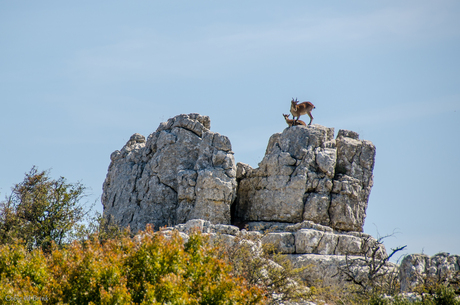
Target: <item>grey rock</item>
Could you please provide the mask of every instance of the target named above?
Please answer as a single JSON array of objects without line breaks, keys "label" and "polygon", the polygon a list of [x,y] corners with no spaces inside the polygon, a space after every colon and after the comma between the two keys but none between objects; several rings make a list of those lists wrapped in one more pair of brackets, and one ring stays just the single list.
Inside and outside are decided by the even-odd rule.
[{"label": "grey rock", "polygon": [[440,253],[430,257],[424,254],[411,254],[406,256],[402,261],[400,267],[399,274],[401,286],[401,292],[410,292],[419,285],[432,284],[439,284],[446,283],[454,279],[460,279],[460,255],[451,255],[448,253]]},{"label": "grey rock", "polygon": [[[199,220],[190,220],[185,225],[186,228],[193,226],[199,228],[201,232],[206,232],[233,235],[234,236],[244,236],[251,233],[256,239],[260,239],[263,244],[273,246],[273,251],[284,254],[309,254],[332,255],[347,255],[358,256],[371,255],[370,251],[377,242],[375,238],[367,234],[356,232],[339,233],[329,227],[320,225],[310,221],[306,221],[293,225],[287,223],[265,222],[252,222],[247,224],[245,229],[241,231],[236,227],[229,225],[211,224],[207,222],[209,225],[204,224]],[[381,259],[386,256],[386,252],[385,247],[381,244],[380,249],[377,253],[376,258]],[[174,228],[181,230],[182,225],[178,225]]]},{"label": "grey rock", "polygon": [[[370,251],[373,245],[377,244],[377,240],[369,236],[359,237],[344,233],[338,233],[308,228],[302,228],[294,233],[295,239],[295,244],[296,248],[295,253],[300,254],[340,255],[348,255],[359,256],[370,255]],[[380,249],[377,253],[376,258],[381,259],[385,257],[386,251],[382,244]]]},{"label": "grey rock", "polygon": [[339,130],[337,137],[345,137],[357,140],[359,140],[359,134],[353,131],[345,130]]},{"label": "grey rock", "polygon": [[283,232],[287,231],[285,228],[293,224],[288,223],[276,222],[248,222],[245,226],[247,230],[252,231],[258,231],[262,233],[269,232]]},{"label": "grey rock", "polygon": [[230,141],[226,136],[209,131],[210,123],[209,117],[196,114],[181,114],[161,124],[146,140],[142,135],[134,134],[122,149],[113,153],[106,180],[103,186],[102,202],[104,207],[104,215],[123,226],[130,226],[134,232],[151,223],[156,227],[169,226],[186,222],[191,219],[205,219],[214,223],[231,224],[230,206],[234,203],[233,212],[234,221],[241,224],[252,222],[272,222],[294,224],[309,221],[341,231],[362,231],[366,214],[367,204],[372,185],[375,148],[371,142],[360,140],[357,133],[341,129],[334,140],[334,129],[318,125],[290,127],[270,137],[264,158],[255,169],[245,163],[235,163]]},{"label": "grey rock", "polygon": [[[191,232],[199,231],[208,235],[211,243],[223,245],[230,247],[246,247],[255,256],[261,255],[262,247],[268,246],[268,250],[284,254],[293,263],[295,268],[307,267],[301,274],[303,278],[313,285],[320,283],[324,285],[332,284],[341,286],[347,283],[345,275],[339,272],[346,264],[347,260],[358,262],[352,266],[359,279],[365,279],[368,271],[364,256],[365,252],[377,241],[367,234],[355,232],[351,233],[341,233],[333,232],[330,228],[307,221],[287,227],[292,231],[267,232],[240,230],[236,226],[217,224],[213,224],[208,221],[200,219],[188,220],[185,224],[179,224],[161,231],[166,236],[172,236],[174,230],[178,230],[183,240],[187,241]],[[384,247],[376,259],[384,258],[386,254]],[[396,268],[394,264],[389,263],[382,272],[387,270]],[[274,228],[267,223],[262,223],[268,231]],[[315,225],[322,230],[307,228]]]},{"label": "grey rock", "polygon": [[333,230],[331,227],[327,226],[319,225],[312,221],[307,220],[293,225],[286,226],[285,230],[289,232],[295,232],[301,229],[313,229],[326,232],[333,232]]},{"label": "grey rock", "polygon": [[196,218],[204,219],[215,223],[230,224],[230,206],[236,195],[236,167],[230,141],[226,136],[209,131],[210,123],[209,117],[196,114],[182,114],[161,123],[157,130],[146,139],[138,134],[134,134],[122,149],[112,153],[107,176],[103,186],[102,202],[104,209],[104,216],[111,219],[123,227],[130,226],[134,232],[144,228],[147,223],[153,224],[155,228],[174,225]]},{"label": "grey rock", "polygon": [[[175,232],[171,230],[163,230],[158,232],[163,235],[165,238],[169,240],[172,239]],[[180,238],[182,239],[183,243],[189,242],[188,241],[190,236],[182,232],[178,232]]]},{"label": "grey rock", "polygon": [[296,253],[313,253],[318,254],[317,249],[319,244],[323,238],[324,232],[315,230],[307,229],[301,229],[295,233],[295,239]]},{"label": "grey rock", "polygon": [[274,231],[273,233],[269,233],[262,237],[261,241],[263,245],[269,246],[272,251],[279,253],[287,254],[296,253],[295,238],[293,233],[287,232],[282,232],[278,233]]},{"label": "grey rock", "polygon": [[185,230],[184,232],[188,234],[194,231],[196,231],[200,232],[207,233],[205,229],[205,228],[209,226],[209,221],[206,221],[202,219],[194,219],[187,221],[185,224]]},{"label": "grey rock", "polygon": [[244,163],[238,162],[237,165],[236,178],[239,179],[245,178],[248,175],[252,172],[252,167],[249,165]]},{"label": "grey rock", "polygon": [[236,237],[233,235],[225,234],[211,233],[209,234],[210,240],[210,242],[215,245],[230,247],[232,247],[235,245],[235,241]]},{"label": "grey rock", "polygon": [[320,170],[325,173],[329,178],[333,178],[335,173],[335,168],[337,159],[336,150],[337,149],[329,148],[317,148],[316,151],[316,162]]},{"label": "grey rock", "polygon": [[236,236],[239,232],[239,228],[235,226],[231,225],[215,224],[216,225],[212,225],[212,232],[222,234],[224,234]]},{"label": "grey rock", "polygon": [[330,194],[312,193],[307,196],[303,215],[303,219],[307,219],[319,224],[329,226],[331,222],[329,214],[329,209],[331,202]]},{"label": "grey rock", "polygon": [[[266,153],[258,168],[247,171],[245,177],[240,179],[238,190],[238,217],[248,221],[272,221],[296,223],[303,221],[304,197],[309,179],[309,168],[316,168],[315,149],[330,140],[331,131],[327,128],[315,125],[315,127],[293,127],[287,128],[280,134],[272,135],[267,146]],[[327,175],[322,173],[323,178]]]},{"label": "grey rock", "polygon": [[[365,285],[367,283],[368,275],[368,267],[361,257],[357,256],[331,255],[301,254],[292,254],[286,256],[292,261],[294,268],[305,268],[301,273],[301,277],[310,285],[314,286],[325,287],[349,285],[350,283],[344,273],[340,272],[340,269],[345,267],[348,262],[352,261],[356,263],[353,267],[353,271],[358,281],[362,281]],[[397,265],[388,262],[382,269],[380,274],[396,272],[397,268]]]},{"label": "grey rock", "polygon": [[302,126],[287,127],[283,132],[272,135],[269,140],[264,158],[255,170],[246,164],[238,163],[236,176],[239,182],[238,186],[236,206],[236,217],[244,222],[274,222],[299,223],[306,220],[342,231],[362,231],[366,214],[367,205],[373,181],[373,170],[375,155],[375,147],[371,142],[359,140],[359,135],[353,131],[340,130],[337,139],[333,139],[334,129],[316,125],[306,127]]}]

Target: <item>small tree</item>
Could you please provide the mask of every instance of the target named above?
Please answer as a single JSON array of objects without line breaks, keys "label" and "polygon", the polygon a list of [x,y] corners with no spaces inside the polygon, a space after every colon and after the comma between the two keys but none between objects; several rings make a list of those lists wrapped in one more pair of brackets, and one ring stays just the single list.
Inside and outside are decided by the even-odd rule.
[{"label": "small tree", "polygon": [[25,176],[24,180],[13,187],[11,195],[4,201],[0,202],[0,244],[10,243],[15,240],[21,240],[29,250],[39,247],[45,250],[49,248],[53,240],[59,246],[67,242],[72,232],[77,228],[77,224],[82,221],[91,209],[87,209],[79,202],[84,196],[86,188],[78,182],[73,184],[67,183],[65,178],[61,176],[58,180],[51,179],[46,171],[39,172],[35,166]]},{"label": "small tree", "polygon": [[339,267],[337,275],[341,274],[345,275],[346,280],[361,288],[357,291],[364,295],[371,296],[378,294],[385,293],[393,294],[399,292],[398,270],[390,263],[390,259],[398,252],[404,250],[406,246],[397,247],[396,249],[392,249],[391,253],[387,255],[384,250],[383,240],[391,235],[380,237],[374,242],[369,242],[370,237],[364,241],[361,248],[361,252],[359,257],[351,257],[346,254],[346,261],[345,265]]}]

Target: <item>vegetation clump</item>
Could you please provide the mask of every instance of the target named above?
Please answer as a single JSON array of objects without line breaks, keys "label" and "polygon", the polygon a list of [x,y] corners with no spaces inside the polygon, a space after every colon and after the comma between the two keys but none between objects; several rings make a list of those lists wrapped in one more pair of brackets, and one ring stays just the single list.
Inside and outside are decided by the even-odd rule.
[{"label": "vegetation clump", "polygon": [[56,180],[50,178],[45,171],[40,172],[34,167],[25,176],[24,181],[14,186],[11,195],[0,204],[0,303],[5,304],[261,304],[266,300],[261,285],[252,285],[244,278],[235,274],[229,262],[218,257],[216,248],[206,241],[206,237],[198,233],[192,233],[186,243],[176,232],[168,236],[155,231],[150,227],[133,238],[128,231],[124,232],[95,216],[89,224],[81,224],[91,213],[80,202],[84,195],[85,187],[79,183],[70,184],[62,177]]},{"label": "vegetation clump", "polygon": [[0,203],[0,244],[20,242],[29,250],[39,247],[46,251],[54,243],[60,246],[69,242],[78,230],[79,225],[89,214],[91,209],[87,209],[80,202],[85,195],[86,188],[80,183],[68,183],[63,176],[56,180],[50,178],[48,172],[44,171],[39,172],[35,166],[25,176],[24,180],[13,187],[11,195],[5,200]]},{"label": "vegetation clump", "polygon": [[[389,259],[404,247],[397,248],[389,255],[381,257],[382,239],[364,250],[359,258],[347,258],[345,265],[338,270],[351,284],[344,287],[307,283],[300,276],[309,270],[295,268],[287,257],[277,253],[274,245],[262,243],[262,235],[246,232],[234,237],[218,235],[210,239],[207,234],[192,231],[185,240],[178,231],[155,231],[149,226],[134,236],[96,215],[90,218],[90,212],[79,201],[84,197],[85,187],[79,183],[70,184],[62,177],[57,180],[50,179],[47,172],[39,172],[34,166],[22,182],[14,186],[10,197],[0,203],[0,304],[293,304],[307,300],[314,300],[318,304],[369,305],[459,305],[459,272],[450,283],[427,282],[409,297],[399,294],[399,285],[396,266],[389,265]],[[368,272],[364,278],[356,271],[363,265]]]},{"label": "vegetation clump", "polygon": [[102,244],[96,237],[83,242],[75,241],[66,247],[59,248],[53,243],[49,254],[44,253],[41,249],[27,250],[25,246],[17,243],[0,246],[0,299],[5,304],[226,304],[262,304],[264,300],[263,288],[253,285],[249,285],[245,279],[232,274],[231,266],[223,260],[216,257],[214,248],[205,242],[205,237],[199,233],[191,234],[189,239],[185,244],[177,232],[167,236],[148,228],[136,239],[126,236],[108,240]]}]

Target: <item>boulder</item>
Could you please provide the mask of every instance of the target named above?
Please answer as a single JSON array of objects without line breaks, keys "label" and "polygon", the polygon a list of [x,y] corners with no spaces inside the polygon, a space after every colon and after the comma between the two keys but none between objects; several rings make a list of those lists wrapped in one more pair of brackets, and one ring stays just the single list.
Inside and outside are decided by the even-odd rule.
[{"label": "boulder", "polygon": [[442,252],[431,257],[424,254],[412,254],[405,256],[401,263],[399,273],[402,292],[409,292],[414,290],[417,286],[448,283],[451,281],[460,281],[460,255],[451,255],[448,253]]},{"label": "boulder", "polygon": [[[252,253],[260,253],[262,245],[285,255],[298,267],[307,267],[303,273],[304,279],[311,283],[344,285],[347,280],[341,269],[351,261],[356,263],[356,276],[363,279],[368,276],[370,258],[387,260],[386,248],[370,235],[362,233],[368,201],[373,183],[373,172],[376,149],[370,141],[361,140],[356,132],[341,129],[334,140],[334,129],[318,125],[288,127],[283,132],[274,134],[269,139],[264,157],[256,169],[244,163],[235,164],[231,143],[227,137],[211,131],[209,117],[191,113],[178,115],[161,124],[147,139],[139,134],[134,134],[122,148],[113,152],[103,188],[102,200],[104,217],[124,227],[130,226],[134,233],[151,223],[156,228],[166,227],[162,231],[167,237],[178,230],[185,241],[191,232],[198,230],[209,235],[212,242],[231,246],[243,243],[250,246]],[[460,281],[460,256],[441,253],[431,257],[421,254],[412,254],[405,257],[399,269],[401,292],[408,292],[421,285]],[[394,271],[396,265],[386,262],[383,272]]]},{"label": "boulder", "polygon": [[230,224],[230,207],[236,192],[236,168],[230,141],[227,137],[210,131],[210,117],[194,114],[182,114],[161,123],[157,130],[146,139],[142,135],[134,134],[122,149],[113,153],[103,188],[102,202],[105,217],[124,227],[129,226],[134,232],[144,228],[147,223],[153,224],[156,228],[183,223],[191,219],[200,218],[215,223]]},{"label": "boulder", "polygon": [[[346,274],[342,271],[348,264],[352,264],[350,267],[353,273],[355,280],[361,282],[366,286],[369,282],[369,264],[359,256],[329,255],[303,254],[287,255],[295,268],[302,268],[303,270],[300,275],[309,285],[323,287],[343,287],[351,284],[350,280]],[[391,274],[397,271],[397,265],[387,262],[380,272],[377,273],[379,277]]]},{"label": "boulder", "polygon": [[241,222],[274,222],[297,223],[307,220],[343,231],[362,231],[366,214],[367,204],[373,181],[372,173],[375,159],[375,147],[371,142],[359,140],[359,135],[353,131],[340,130],[336,139],[333,139],[335,129],[317,125],[288,127],[283,132],[272,135],[269,141],[264,158],[255,169],[244,163],[237,163],[236,175],[238,182],[237,198],[233,216]]},{"label": "boulder", "polygon": [[[208,235],[211,243],[217,243],[231,247],[246,244],[252,248],[251,253],[256,256],[260,254],[262,246],[270,246],[265,249],[285,254],[295,268],[302,268],[301,277],[312,285],[327,285],[331,284],[342,286],[349,283],[345,274],[340,269],[345,267],[347,263],[351,264],[357,279],[361,280],[367,278],[370,261],[365,258],[365,253],[376,240],[364,233],[335,233],[329,228],[319,226],[313,229],[316,225],[308,221],[288,227],[280,228],[281,232],[270,232],[273,227],[269,228],[267,223],[266,232],[239,230],[236,226],[216,224],[200,219],[195,219],[187,221],[187,223],[165,228],[161,234],[171,235],[174,230],[178,230],[185,242],[192,231],[196,230]],[[395,264],[387,263],[382,272],[396,268]],[[377,258],[381,258],[387,254],[383,248]]]}]

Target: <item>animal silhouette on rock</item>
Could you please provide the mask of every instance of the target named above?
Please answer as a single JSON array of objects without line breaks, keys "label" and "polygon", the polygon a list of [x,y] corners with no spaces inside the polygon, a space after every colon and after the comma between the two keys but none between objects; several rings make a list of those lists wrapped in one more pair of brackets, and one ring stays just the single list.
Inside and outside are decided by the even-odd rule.
[{"label": "animal silhouette on rock", "polygon": [[306,123],[304,121],[300,120],[295,120],[289,119],[290,114],[283,114],[284,119],[285,117],[286,123],[290,126],[288,127],[295,126],[306,126]]},{"label": "animal silhouette on rock", "polygon": [[290,111],[293,116],[293,118],[296,122],[299,120],[300,116],[306,114],[310,117],[310,121],[308,125],[311,125],[313,118],[311,111],[316,108],[315,107],[311,102],[304,102],[299,104],[299,101],[296,99],[292,99],[291,102],[291,106]]}]

